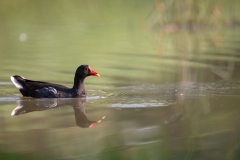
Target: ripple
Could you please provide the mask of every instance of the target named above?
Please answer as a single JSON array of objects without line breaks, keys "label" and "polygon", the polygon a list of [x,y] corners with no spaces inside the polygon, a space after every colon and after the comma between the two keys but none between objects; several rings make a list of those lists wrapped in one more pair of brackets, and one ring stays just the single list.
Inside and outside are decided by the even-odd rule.
[{"label": "ripple", "polygon": [[100,99],[106,98],[103,96],[87,96],[88,101],[89,100]]},{"label": "ripple", "polygon": [[18,97],[0,97],[0,102],[2,102],[7,101],[7,102],[11,101],[15,101],[21,99]]},{"label": "ripple", "polygon": [[126,104],[110,104],[110,107],[115,108],[138,108],[153,107],[164,107],[168,106],[167,104],[160,102],[158,103],[140,103]]},{"label": "ripple", "polygon": [[0,85],[13,85],[13,83],[11,82],[0,82]]}]

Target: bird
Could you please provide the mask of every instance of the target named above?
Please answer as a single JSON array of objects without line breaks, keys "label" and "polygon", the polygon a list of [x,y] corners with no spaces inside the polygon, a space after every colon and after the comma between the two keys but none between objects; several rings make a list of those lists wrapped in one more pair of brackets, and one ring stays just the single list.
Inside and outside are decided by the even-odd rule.
[{"label": "bird", "polygon": [[47,82],[30,80],[18,75],[11,76],[10,78],[13,83],[23,96],[23,97],[44,98],[71,98],[82,97],[86,97],[87,94],[84,85],[84,81],[86,77],[91,76],[95,76],[100,77],[100,75],[95,71],[94,71],[90,65],[80,65],[76,70],[74,78],[74,83],[72,88],[67,87],[59,84],[55,84]]}]

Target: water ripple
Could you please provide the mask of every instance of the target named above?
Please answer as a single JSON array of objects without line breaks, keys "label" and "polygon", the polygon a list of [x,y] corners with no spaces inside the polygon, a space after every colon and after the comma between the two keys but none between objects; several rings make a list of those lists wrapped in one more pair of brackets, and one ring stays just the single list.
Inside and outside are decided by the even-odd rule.
[{"label": "water ripple", "polygon": [[164,107],[168,106],[167,104],[160,102],[158,103],[140,103],[126,104],[110,104],[110,107],[115,108],[138,108],[153,107]]}]

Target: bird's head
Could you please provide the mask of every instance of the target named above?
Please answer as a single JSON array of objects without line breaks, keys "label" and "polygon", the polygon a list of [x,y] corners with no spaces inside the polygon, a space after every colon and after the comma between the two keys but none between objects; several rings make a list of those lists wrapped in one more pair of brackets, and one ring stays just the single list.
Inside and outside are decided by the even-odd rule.
[{"label": "bird's head", "polygon": [[95,76],[100,77],[100,76],[97,72],[93,70],[91,66],[87,65],[82,65],[78,67],[76,71],[76,74],[83,77],[91,76]]}]

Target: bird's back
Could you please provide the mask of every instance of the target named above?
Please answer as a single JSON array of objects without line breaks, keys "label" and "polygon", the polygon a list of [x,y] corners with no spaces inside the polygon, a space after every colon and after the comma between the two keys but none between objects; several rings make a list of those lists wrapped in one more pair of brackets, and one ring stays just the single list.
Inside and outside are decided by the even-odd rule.
[{"label": "bird's back", "polygon": [[11,79],[14,84],[19,90],[22,94],[22,95],[27,97],[46,98],[52,98],[71,97],[74,95],[73,91],[69,88],[62,85],[56,84],[40,81],[35,81],[26,79],[23,77],[16,75],[14,76],[12,76]]}]

